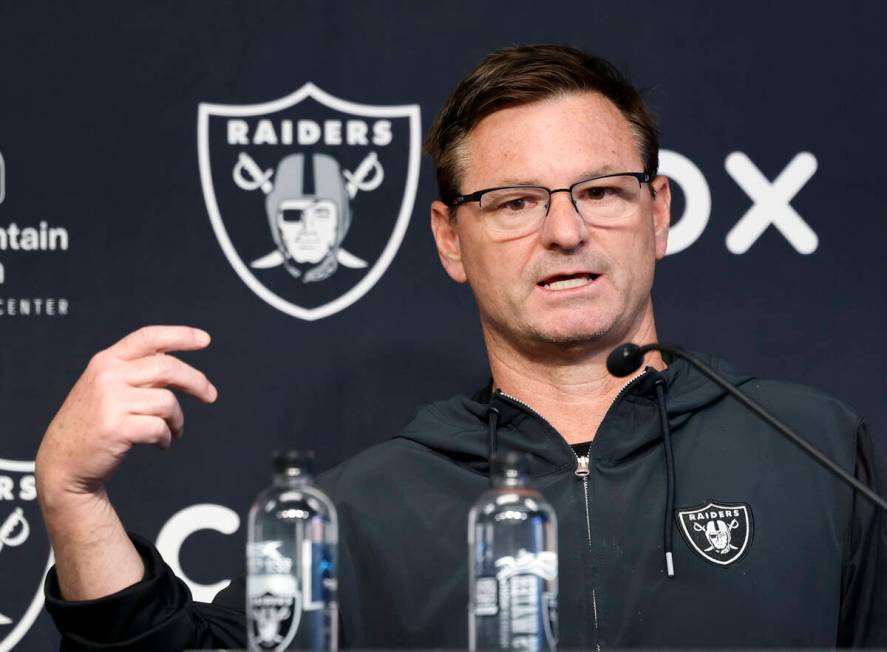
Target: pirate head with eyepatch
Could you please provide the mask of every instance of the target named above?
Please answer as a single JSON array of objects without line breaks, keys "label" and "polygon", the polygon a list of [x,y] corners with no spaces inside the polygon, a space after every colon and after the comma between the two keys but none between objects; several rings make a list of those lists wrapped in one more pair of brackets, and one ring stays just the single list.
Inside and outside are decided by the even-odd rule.
[{"label": "pirate head with eyepatch", "polygon": [[274,188],[266,197],[266,210],[273,239],[283,257],[284,265],[290,274],[306,283],[324,280],[334,273],[338,266],[339,247],[347,232],[351,222],[349,198],[338,162],[326,154],[300,154],[289,155],[281,160],[276,171]]}]

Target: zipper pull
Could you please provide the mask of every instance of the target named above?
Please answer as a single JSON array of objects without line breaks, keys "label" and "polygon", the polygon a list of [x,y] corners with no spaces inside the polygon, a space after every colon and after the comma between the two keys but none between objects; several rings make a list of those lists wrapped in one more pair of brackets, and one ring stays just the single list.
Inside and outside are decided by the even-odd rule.
[{"label": "zipper pull", "polygon": [[578,456],[577,459],[578,464],[575,473],[576,476],[582,478],[586,477],[590,475],[589,462],[589,456]]}]

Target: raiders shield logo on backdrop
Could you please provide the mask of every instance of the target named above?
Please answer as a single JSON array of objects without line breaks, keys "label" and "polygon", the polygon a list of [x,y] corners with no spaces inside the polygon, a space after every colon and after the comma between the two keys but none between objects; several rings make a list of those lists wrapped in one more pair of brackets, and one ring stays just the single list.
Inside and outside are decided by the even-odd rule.
[{"label": "raiders shield logo on backdrop", "polygon": [[270,102],[248,105],[199,104],[198,151],[202,188],[213,229],[228,260],[245,284],[266,302],[289,315],[314,321],[345,309],[369,291],[389,267],[402,241],[414,207],[420,162],[420,111],[418,105],[372,106],[341,100],[308,83],[290,95]]},{"label": "raiders shield logo on backdrop", "polygon": [[36,488],[33,462],[0,459],[0,570],[0,652],[11,650],[24,636],[30,628],[43,607],[43,580],[53,561],[53,556],[44,530],[36,499]]},{"label": "raiders shield logo on backdrop", "polygon": [[677,510],[676,515],[680,531],[688,545],[704,559],[714,564],[725,567],[738,561],[748,550],[752,542],[753,530],[753,520],[750,506],[742,503],[718,503],[711,501],[704,505]]}]

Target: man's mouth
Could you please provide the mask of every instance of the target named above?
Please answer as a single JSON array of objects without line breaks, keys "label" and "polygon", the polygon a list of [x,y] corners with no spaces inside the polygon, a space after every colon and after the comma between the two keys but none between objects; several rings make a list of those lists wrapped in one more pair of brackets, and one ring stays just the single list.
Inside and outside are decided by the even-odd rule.
[{"label": "man's mouth", "polygon": [[537,283],[538,286],[548,290],[564,290],[576,288],[590,283],[597,279],[600,275],[591,273],[579,273],[573,274],[555,275],[544,279]]}]

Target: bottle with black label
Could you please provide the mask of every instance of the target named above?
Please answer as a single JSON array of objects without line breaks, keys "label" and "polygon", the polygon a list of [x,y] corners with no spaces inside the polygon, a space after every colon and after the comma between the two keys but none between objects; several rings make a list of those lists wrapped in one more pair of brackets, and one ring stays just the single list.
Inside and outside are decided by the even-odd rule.
[{"label": "bottle with black label", "polygon": [[557,524],[555,512],[538,491],[528,486],[527,458],[511,452],[495,454],[491,461],[491,488],[480,497],[469,513],[469,648],[473,650],[498,649],[555,650],[557,646],[557,595],[558,589]]},{"label": "bottle with black label", "polygon": [[312,483],[313,453],[290,450],[273,454],[274,477],[272,486],[260,493],[251,507],[248,521],[246,607],[248,649],[253,652],[269,650],[337,650],[338,618],[336,568],[338,535],[336,511],[330,499]]}]

